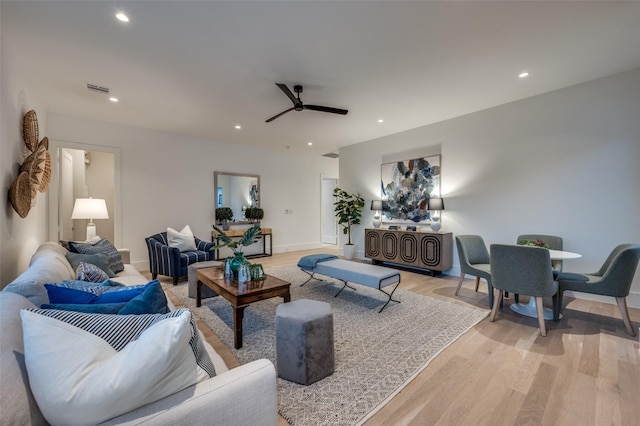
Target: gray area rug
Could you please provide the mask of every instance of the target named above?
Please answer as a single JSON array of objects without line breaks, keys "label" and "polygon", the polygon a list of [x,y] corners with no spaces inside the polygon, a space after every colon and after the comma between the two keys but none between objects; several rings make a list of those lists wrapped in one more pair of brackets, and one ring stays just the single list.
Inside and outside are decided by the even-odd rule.
[{"label": "gray area rug", "polygon": [[[343,283],[329,279],[325,281],[313,280],[300,287],[309,276],[294,266],[267,268],[266,273],[290,282],[292,300],[307,299],[326,301],[332,305],[334,320],[335,370],[334,374],[309,386],[303,386],[277,378],[279,413],[292,425],[360,425],[396,394],[422,370],[439,353],[477,323],[488,316],[490,311],[441,300],[398,289],[393,296],[402,303],[391,302],[381,313],[377,312],[387,299],[377,290],[355,284],[357,290],[345,289],[338,297],[334,297]],[[201,308],[195,308],[195,300],[187,297],[187,282],[174,286],[169,290],[207,324],[242,364],[265,357],[276,365],[275,338],[275,312],[278,304],[283,303],[282,298],[274,298],[250,305],[244,312],[243,349],[233,349],[233,318],[230,303],[219,297],[204,299]]]}]

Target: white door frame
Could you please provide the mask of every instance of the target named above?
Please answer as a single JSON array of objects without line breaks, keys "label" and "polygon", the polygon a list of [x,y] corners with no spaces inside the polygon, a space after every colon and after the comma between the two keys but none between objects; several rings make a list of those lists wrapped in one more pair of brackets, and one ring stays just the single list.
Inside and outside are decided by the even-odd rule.
[{"label": "white door frame", "polygon": [[121,177],[120,169],[121,165],[120,148],[86,144],[67,141],[54,140],[50,139],[49,144],[50,152],[52,156],[52,177],[50,187],[48,194],[49,228],[49,241],[58,241],[59,231],[59,179],[60,153],[63,148],[91,151],[112,153],[114,156],[114,219],[113,223],[114,229],[114,246],[121,247],[122,240],[121,219]]},{"label": "white door frame", "polygon": [[322,244],[330,244],[337,245],[339,241],[338,236],[338,226],[337,219],[335,216],[333,205],[334,200],[333,195],[333,188],[338,187],[338,178],[327,176],[321,176],[321,198],[320,202],[321,208],[321,240]]}]

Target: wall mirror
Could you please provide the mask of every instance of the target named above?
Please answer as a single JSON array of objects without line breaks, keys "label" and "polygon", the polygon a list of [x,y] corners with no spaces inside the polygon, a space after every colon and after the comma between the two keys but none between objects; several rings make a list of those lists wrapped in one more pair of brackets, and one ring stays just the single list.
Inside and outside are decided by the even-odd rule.
[{"label": "wall mirror", "polygon": [[230,207],[233,212],[232,223],[238,224],[251,223],[245,218],[244,211],[249,207],[260,207],[260,176],[253,174],[234,173],[226,172],[214,172],[214,181],[215,195],[214,210],[221,207]]}]

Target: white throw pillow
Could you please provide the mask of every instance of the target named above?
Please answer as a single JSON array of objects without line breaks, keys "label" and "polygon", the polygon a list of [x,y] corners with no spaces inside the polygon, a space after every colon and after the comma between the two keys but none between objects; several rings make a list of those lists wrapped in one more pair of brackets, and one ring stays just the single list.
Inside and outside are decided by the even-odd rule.
[{"label": "white throw pillow", "polygon": [[181,231],[176,231],[175,229],[168,227],[167,230],[167,238],[169,246],[177,248],[182,252],[196,250],[196,246],[195,242],[194,235],[187,224]]},{"label": "white throw pillow", "polygon": [[[200,352],[191,346],[202,346],[194,343],[194,324],[191,313],[186,308],[162,315],[134,315],[124,316],[74,313],[61,311],[32,309],[21,311],[23,329],[25,361],[31,389],[44,416],[52,424],[79,425],[96,424],[120,415],[167,396],[208,378],[216,372],[206,372],[197,364],[195,353]],[[69,323],[83,323],[82,329]],[[205,365],[213,367],[207,355]]]}]

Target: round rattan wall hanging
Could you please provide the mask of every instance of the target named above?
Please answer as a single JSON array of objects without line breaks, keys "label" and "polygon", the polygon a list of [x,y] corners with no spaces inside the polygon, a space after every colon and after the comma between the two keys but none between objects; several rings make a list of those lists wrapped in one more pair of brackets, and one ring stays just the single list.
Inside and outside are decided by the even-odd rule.
[{"label": "round rattan wall hanging", "polygon": [[44,137],[38,144],[39,134],[37,116],[35,111],[31,110],[25,114],[23,122],[23,137],[25,145],[30,153],[21,165],[19,174],[13,182],[9,190],[9,197],[11,204],[18,214],[23,218],[27,216],[31,206],[31,202],[36,196],[38,191],[44,192],[48,189],[51,179],[52,168],[51,161],[51,156],[48,150],[48,138]]}]

